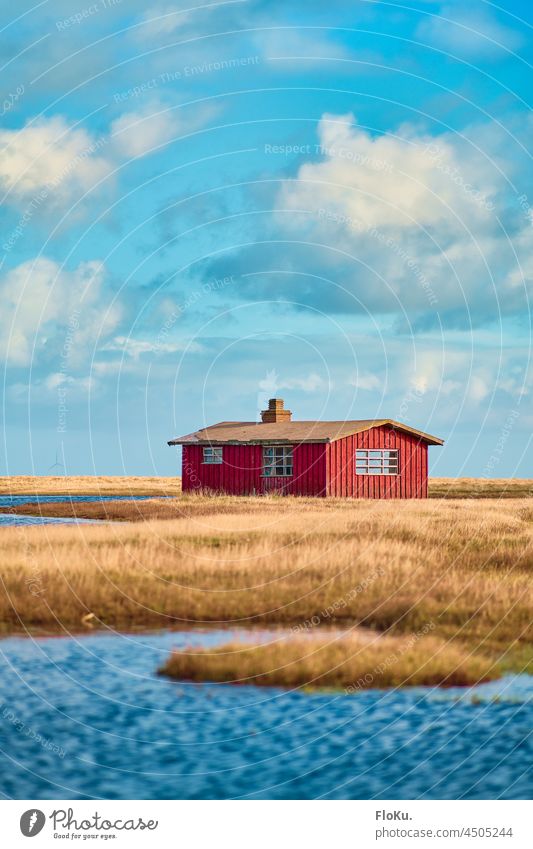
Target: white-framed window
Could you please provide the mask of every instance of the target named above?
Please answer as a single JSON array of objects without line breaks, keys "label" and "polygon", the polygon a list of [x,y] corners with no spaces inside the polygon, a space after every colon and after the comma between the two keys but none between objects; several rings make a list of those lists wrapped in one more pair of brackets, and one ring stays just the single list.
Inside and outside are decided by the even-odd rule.
[{"label": "white-framed window", "polygon": [[203,464],[221,464],[223,461],[223,447],[213,447],[203,447]]},{"label": "white-framed window", "polygon": [[280,476],[293,476],[293,446],[265,446],[263,449],[263,476],[269,477]]},{"label": "white-framed window", "polygon": [[398,475],[398,449],[362,449],[356,451],[356,475]]}]

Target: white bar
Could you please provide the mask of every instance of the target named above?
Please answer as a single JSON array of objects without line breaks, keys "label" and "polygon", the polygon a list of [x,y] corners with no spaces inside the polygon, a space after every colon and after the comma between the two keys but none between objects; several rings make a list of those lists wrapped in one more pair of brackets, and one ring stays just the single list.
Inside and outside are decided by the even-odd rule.
[{"label": "white bar", "polygon": [[[402,847],[426,849],[441,847],[512,847],[516,849],[530,849],[533,845],[533,829],[531,823],[531,803],[526,801],[180,801],[10,801],[0,801],[1,846],[12,847],[79,845],[153,847],[160,849],[205,849],[283,849],[293,847],[356,849]],[[96,812],[100,823],[106,819],[113,823],[129,820],[157,821],[156,827],[142,830],[100,830],[80,827],[83,820],[93,823]],[[20,816],[26,814],[25,823],[29,821],[32,809],[40,811],[47,818],[33,845],[20,830]],[[459,836],[460,830],[484,829],[483,836]],[[493,830],[510,830],[513,836],[492,836]],[[419,832],[431,829],[434,837],[418,837]],[[71,824],[68,828],[68,809],[72,809]],[[407,836],[390,836],[400,832]]]}]

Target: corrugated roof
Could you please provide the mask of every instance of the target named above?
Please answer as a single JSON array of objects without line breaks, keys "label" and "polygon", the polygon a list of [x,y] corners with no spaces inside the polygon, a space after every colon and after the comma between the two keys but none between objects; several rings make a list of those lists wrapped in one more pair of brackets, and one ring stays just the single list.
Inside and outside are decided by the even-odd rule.
[{"label": "corrugated roof", "polygon": [[429,444],[442,445],[443,440],[390,419],[375,420],[327,421],[293,421],[272,423],[242,422],[222,422],[206,427],[195,432],[169,441],[168,445],[209,444],[223,444],[292,443],[305,443],[332,442],[341,438],[382,425],[389,425],[398,430],[416,435]]}]

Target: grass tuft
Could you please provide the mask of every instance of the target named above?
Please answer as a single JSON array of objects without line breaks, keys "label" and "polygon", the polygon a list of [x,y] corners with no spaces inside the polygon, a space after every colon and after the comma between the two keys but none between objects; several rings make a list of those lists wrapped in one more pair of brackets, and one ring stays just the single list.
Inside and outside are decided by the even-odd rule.
[{"label": "grass tuft", "polygon": [[435,686],[458,686],[473,685],[499,677],[499,671],[488,658],[472,655],[457,646],[448,644],[431,636],[405,638],[380,636],[370,641],[355,634],[311,639],[302,637],[255,645],[229,643],[216,648],[173,652],[158,673],[175,679],[196,682],[218,682],[304,688],[315,687],[339,688],[350,694],[363,689],[422,685]]}]

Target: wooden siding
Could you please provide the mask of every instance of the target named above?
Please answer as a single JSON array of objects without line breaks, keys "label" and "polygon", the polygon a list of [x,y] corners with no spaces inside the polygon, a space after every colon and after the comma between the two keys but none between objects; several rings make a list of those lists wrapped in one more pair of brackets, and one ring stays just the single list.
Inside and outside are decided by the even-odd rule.
[{"label": "wooden siding", "polygon": [[304,443],[293,447],[293,475],[289,477],[271,477],[267,478],[262,476],[262,445],[223,445],[223,464],[203,464],[203,446],[189,445],[183,446],[182,473],[182,487],[184,491],[191,491],[205,489],[232,494],[242,495],[263,494],[269,492],[297,495],[325,496],[327,488],[326,469],[326,453],[327,445],[323,443]]},{"label": "wooden siding", "polygon": [[[224,445],[222,464],[203,464],[203,446],[187,445],[183,447],[182,487],[185,492],[203,489],[237,495],[257,495],[272,492],[291,495],[324,496],[363,498],[427,498],[427,444],[414,435],[395,430],[387,424],[328,443],[305,443],[293,446],[293,477],[262,477],[262,445]],[[399,475],[355,475],[355,453],[357,449],[398,449]]]},{"label": "wooden siding", "polygon": [[[427,498],[427,443],[421,441],[415,436],[395,430],[389,426],[381,426],[338,440],[327,445],[328,495],[339,497],[372,498]],[[355,454],[358,449],[398,449],[399,475],[355,475]]]}]

